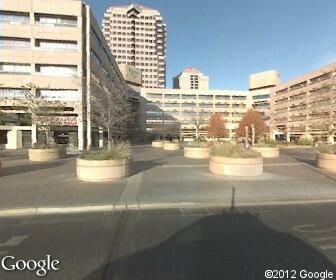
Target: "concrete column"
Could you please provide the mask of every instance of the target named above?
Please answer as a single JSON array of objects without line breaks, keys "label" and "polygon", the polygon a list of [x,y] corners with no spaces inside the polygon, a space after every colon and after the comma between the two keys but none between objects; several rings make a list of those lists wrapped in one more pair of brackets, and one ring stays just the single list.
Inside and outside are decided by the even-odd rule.
[{"label": "concrete column", "polygon": [[8,130],[7,136],[7,140],[6,149],[21,149],[22,147],[22,132],[23,131],[14,129],[9,131]]},{"label": "concrete column", "polygon": [[79,117],[78,124],[78,150],[84,150],[84,126],[83,121],[81,117]]},{"label": "concrete column", "polygon": [[101,128],[99,128],[99,148],[103,148],[104,146],[103,131],[103,129]]},{"label": "concrete column", "polygon": [[286,141],[289,142],[290,142],[290,133],[287,132],[286,135]]},{"label": "concrete column", "polygon": [[37,143],[37,129],[36,124],[33,124],[32,127],[31,133],[32,145]]},{"label": "concrete column", "polygon": [[328,138],[328,143],[333,144],[335,144],[334,137],[334,135],[330,135]]}]

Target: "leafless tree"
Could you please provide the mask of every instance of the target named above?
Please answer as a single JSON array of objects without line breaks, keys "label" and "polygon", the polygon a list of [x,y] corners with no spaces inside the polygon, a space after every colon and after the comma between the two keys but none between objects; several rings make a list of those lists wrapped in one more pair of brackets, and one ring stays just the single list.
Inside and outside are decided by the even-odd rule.
[{"label": "leafless tree", "polygon": [[60,101],[55,100],[51,100],[39,94],[36,85],[32,83],[28,83],[23,87],[24,91],[25,101],[24,99],[24,104],[27,108],[28,113],[30,113],[31,117],[32,125],[36,125],[37,133],[39,129],[44,130],[45,136],[45,143],[48,147],[49,143],[49,137],[50,131],[53,125],[56,125],[55,121],[55,117],[61,113],[64,109],[64,104]]},{"label": "leafless tree", "polygon": [[200,136],[200,130],[202,126],[202,125],[206,124],[206,121],[202,115],[198,112],[197,112],[195,116],[192,119],[193,124],[195,125],[196,133],[196,140],[199,140]]},{"label": "leafless tree", "polygon": [[105,76],[100,83],[100,90],[92,91],[90,99],[91,99],[91,116],[94,124],[105,129],[108,134],[108,147],[110,148],[113,142],[113,129],[117,127],[121,127],[126,124],[131,115],[131,106],[127,99],[127,87],[123,80],[116,75],[113,77],[109,76]]}]

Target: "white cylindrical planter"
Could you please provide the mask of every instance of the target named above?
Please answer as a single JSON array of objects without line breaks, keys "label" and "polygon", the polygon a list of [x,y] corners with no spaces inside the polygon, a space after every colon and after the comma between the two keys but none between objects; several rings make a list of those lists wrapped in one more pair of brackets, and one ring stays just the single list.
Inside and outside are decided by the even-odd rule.
[{"label": "white cylindrical planter", "polygon": [[29,149],[28,152],[28,156],[30,161],[39,162],[56,160],[61,158],[65,156],[65,150],[57,147],[55,148],[35,149]]},{"label": "white cylindrical planter", "polygon": [[164,143],[163,141],[152,141],[152,147],[157,148],[162,148]]},{"label": "white cylindrical planter", "polygon": [[78,158],[77,160],[76,167],[77,175],[80,180],[90,182],[105,182],[112,181],[126,177],[130,176],[130,170],[131,160],[127,159],[113,160],[87,160]]},{"label": "white cylindrical planter", "polygon": [[278,147],[252,147],[252,151],[253,150],[260,153],[261,154],[263,158],[275,158],[279,157],[280,151]]},{"label": "white cylindrical planter", "polygon": [[168,142],[164,142],[163,147],[164,150],[171,151],[179,150],[180,148],[180,144],[178,143]]},{"label": "white cylindrical planter", "polygon": [[188,158],[197,159],[205,159],[209,158],[210,150],[209,148],[205,147],[185,147],[184,150],[184,157]]},{"label": "white cylindrical planter", "polygon": [[221,175],[244,176],[258,176],[262,175],[263,171],[263,157],[251,158],[229,158],[225,157],[211,156],[210,159],[209,166],[210,172],[216,175]]},{"label": "white cylindrical planter", "polygon": [[317,160],[317,166],[322,169],[324,169],[330,171],[336,172],[336,155],[332,154],[317,153],[316,162]]}]

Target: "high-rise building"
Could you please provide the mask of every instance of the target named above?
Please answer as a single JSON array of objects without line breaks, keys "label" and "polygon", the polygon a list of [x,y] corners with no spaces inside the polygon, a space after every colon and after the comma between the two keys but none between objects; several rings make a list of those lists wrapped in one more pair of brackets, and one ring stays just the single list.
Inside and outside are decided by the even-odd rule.
[{"label": "high-rise building", "polygon": [[98,145],[100,132],[92,117],[93,107],[91,96],[111,86],[111,81],[119,84],[121,89],[125,82],[97,22],[93,16],[90,7],[80,1],[66,0],[61,1],[57,0],[42,1],[38,0],[3,0],[0,7],[0,23],[1,27],[0,44],[0,109],[3,114],[0,120],[0,145],[5,148],[16,149],[24,146],[30,147],[32,143],[38,143],[44,137],[33,122],[25,101],[25,92],[21,87],[34,84],[32,88],[39,95],[47,99],[61,101],[65,104],[64,109],[55,120],[52,131],[55,141],[67,139],[69,144],[76,146],[80,149]]},{"label": "high-rise building", "polygon": [[281,84],[273,89],[271,100],[271,128],[273,136],[281,139],[286,139],[287,141],[296,140],[303,137],[327,141],[333,144],[336,140],[336,99],[335,94],[336,82],[336,64],[334,63],[321,68]]},{"label": "high-rise building", "polygon": [[159,11],[139,5],[132,4],[127,6],[116,6],[108,8],[104,15],[103,24],[103,33],[111,50],[115,57],[118,64],[128,64],[142,70],[142,85],[147,88],[164,88],[166,81],[166,26],[164,23]]},{"label": "high-rise building", "polygon": [[193,89],[208,90],[209,88],[209,77],[204,75],[204,74],[195,68],[191,67],[187,67],[189,68],[184,69],[180,74],[173,79],[174,88],[179,89]]}]

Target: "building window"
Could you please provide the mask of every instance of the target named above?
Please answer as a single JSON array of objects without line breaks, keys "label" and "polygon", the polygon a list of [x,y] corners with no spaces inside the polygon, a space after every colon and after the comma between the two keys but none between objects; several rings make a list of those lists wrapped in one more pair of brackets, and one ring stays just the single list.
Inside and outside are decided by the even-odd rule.
[{"label": "building window", "polygon": [[0,73],[8,73],[25,74],[30,74],[31,72],[31,65],[29,64],[25,64],[7,63],[0,63]]},{"label": "building window", "polygon": [[30,48],[30,39],[23,38],[7,37],[0,37],[0,48]]},{"label": "building window", "polygon": [[73,16],[62,16],[58,15],[42,14],[35,14],[35,22],[38,24],[52,26],[68,26],[73,27],[77,26],[77,17]]},{"label": "building window", "polygon": [[29,13],[11,12],[4,11],[0,11],[0,22],[7,22],[13,24],[28,24],[30,20],[29,15]]},{"label": "building window", "polygon": [[24,98],[25,96],[25,90],[17,88],[0,88],[0,99],[9,99]]},{"label": "building window", "polygon": [[45,65],[37,64],[35,67],[36,72],[39,73],[46,75],[55,76],[77,76],[78,72],[77,70],[77,66],[73,65]]},{"label": "building window", "polygon": [[40,93],[40,96],[48,100],[68,101],[77,101],[81,98],[80,97],[78,90],[57,89],[56,89],[41,89],[37,91]]},{"label": "building window", "polygon": [[77,50],[77,42],[75,41],[65,41],[51,40],[47,40],[37,39],[35,43],[35,46],[40,48],[43,49],[53,50],[72,51]]}]

